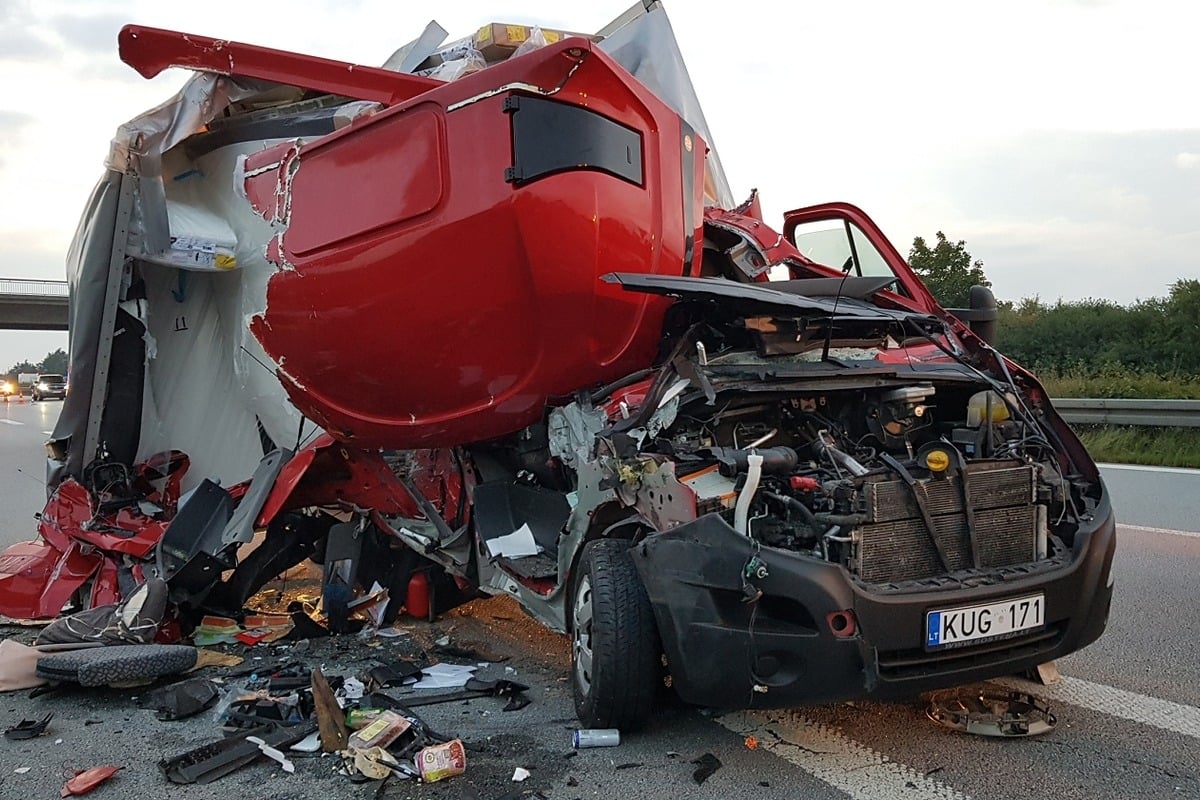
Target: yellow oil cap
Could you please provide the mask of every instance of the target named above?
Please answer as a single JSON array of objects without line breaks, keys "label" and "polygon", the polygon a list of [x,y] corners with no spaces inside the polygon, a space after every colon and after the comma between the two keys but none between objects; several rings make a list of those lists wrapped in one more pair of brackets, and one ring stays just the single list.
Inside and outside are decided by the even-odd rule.
[{"label": "yellow oil cap", "polygon": [[925,464],[932,472],[942,472],[948,469],[951,460],[949,455],[943,450],[933,450],[925,455]]}]

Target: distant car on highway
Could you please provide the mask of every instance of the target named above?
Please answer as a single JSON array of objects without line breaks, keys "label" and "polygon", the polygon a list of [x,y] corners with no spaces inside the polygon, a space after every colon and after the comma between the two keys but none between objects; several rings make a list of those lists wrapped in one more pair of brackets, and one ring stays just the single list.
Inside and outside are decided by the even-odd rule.
[{"label": "distant car on highway", "polygon": [[6,399],[17,393],[17,385],[6,377],[0,380],[0,396]]},{"label": "distant car on highway", "polygon": [[33,401],[37,401],[53,397],[64,400],[67,390],[67,383],[65,377],[59,374],[41,374],[33,387],[31,396]]}]

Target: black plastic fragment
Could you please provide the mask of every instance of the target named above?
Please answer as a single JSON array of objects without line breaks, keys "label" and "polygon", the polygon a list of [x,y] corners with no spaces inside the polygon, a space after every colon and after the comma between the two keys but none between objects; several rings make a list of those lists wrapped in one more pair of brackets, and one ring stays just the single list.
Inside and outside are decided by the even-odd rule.
[{"label": "black plastic fragment", "polygon": [[518,710],[528,705],[532,701],[524,694],[530,687],[516,682],[503,679],[492,681],[469,678],[462,689],[434,694],[420,696],[406,697],[404,702],[410,706],[423,706],[487,696],[509,698],[509,702],[504,710]]},{"label": "black plastic fragment", "polygon": [[697,769],[693,773],[693,779],[697,785],[702,784],[713,774],[722,767],[722,763],[716,756],[711,753],[706,753],[694,760],[690,763],[697,765]]},{"label": "black plastic fragment", "polygon": [[390,664],[377,666],[368,671],[364,677],[364,681],[369,691],[400,685],[408,678],[419,678],[422,674],[420,669],[412,662],[400,660]]},{"label": "black plastic fragment", "polygon": [[206,678],[192,678],[157,689],[147,694],[140,707],[154,710],[157,718],[162,721],[169,721],[185,719],[201,712],[212,706],[218,697],[218,692],[214,683]]},{"label": "black plastic fragment", "polygon": [[22,720],[16,725],[4,731],[4,737],[11,741],[32,739],[43,734],[54,715],[50,713],[40,720]]},{"label": "black plastic fragment", "polygon": [[159,768],[171,782],[179,784],[208,783],[232,772],[252,762],[262,754],[258,744],[246,740],[248,736],[255,735],[269,746],[282,749],[296,743],[317,729],[316,722],[305,725],[279,729],[262,727],[237,736],[209,743],[171,758],[160,761]]},{"label": "black plastic fragment", "polygon": [[321,638],[330,636],[330,630],[319,623],[301,609],[293,610],[289,607],[293,628],[282,638],[286,641],[299,641],[308,639]]}]

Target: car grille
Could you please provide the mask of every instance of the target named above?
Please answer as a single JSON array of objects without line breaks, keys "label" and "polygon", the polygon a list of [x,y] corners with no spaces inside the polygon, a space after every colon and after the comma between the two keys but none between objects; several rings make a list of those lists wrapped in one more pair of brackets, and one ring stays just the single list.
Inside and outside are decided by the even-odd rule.
[{"label": "car grille", "polygon": [[1028,658],[1050,653],[1061,644],[1066,632],[1066,622],[1059,622],[1020,636],[965,648],[928,652],[920,649],[885,651],[877,651],[877,664],[881,677],[890,680],[899,680],[988,665],[1002,659]]},{"label": "car grille", "polygon": [[[927,482],[928,507],[935,528],[931,536],[909,486],[901,480],[879,480],[865,484],[863,492],[867,522],[859,528],[858,574],[864,581],[876,583],[922,579],[975,566],[960,482],[957,475]],[[970,502],[973,512],[980,567],[1001,567],[1027,562],[1036,558],[1035,468],[1015,462],[987,462],[968,465]],[[948,559],[943,565],[935,539]]]}]

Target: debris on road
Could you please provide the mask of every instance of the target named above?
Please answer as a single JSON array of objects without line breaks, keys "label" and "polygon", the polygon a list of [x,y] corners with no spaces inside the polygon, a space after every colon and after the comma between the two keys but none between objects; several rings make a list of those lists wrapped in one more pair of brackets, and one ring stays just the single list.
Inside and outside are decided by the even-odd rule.
[{"label": "debris on road", "polygon": [[46,682],[36,675],[36,663],[42,652],[37,649],[10,639],[0,640],[0,692],[5,692],[37,687]]},{"label": "debris on road", "polygon": [[933,693],[926,714],[933,721],[952,730],[983,736],[1000,737],[1020,737],[1041,735],[1054,730],[1057,720],[1047,704],[1025,692],[992,688],[967,687],[962,689]]},{"label": "debris on road", "polygon": [[164,721],[181,720],[195,715],[209,708],[217,701],[218,695],[217,685],[207,678],[192,678],[162,687],[147,694],[142,700],[141,707],[155,711],[157,719]]},{"label": "debris on road", "polygon": [[419,753],[416,760],[421,779],[429,783],[438,781],[464,773],[466,768],[466,753],[462,742],[458,738],[447,742],[423,748]]},{"label": "debris on road", "polygon": [[716,756],[711,753],[706,753],[690,762],[697,766],[692,775],[693,779],[696,784],[702,784],[718,770],[722,767],[722,763]]},{"label": "debris on road", "polygon": [[578,729],[573,732],[572,743],[574,749],[618,746],[620,742],[620,731],[616,729]]},{"label": "debris on road", "polygon": [[322,749],[326,752],[336,752],[346,749],[349,736],[342,711],[321,669],[313,669],[311,677],[311,687],[320,734]]},{"label": "debris on road", "polygon": [[37,662],[37,676],[48,681],[77,683],[85,688],[150,681],[161,676],[180,673],[195,667],[198,655],[196,648],[182,645],[141,644],[137,645],[114,645],[42,655]]},{"label": "debris on road", "polygon": [[90,768],[86,770],[79,771],[65,783],[61,792],[61,797],[75,796],[89,793],[98,786],[108,780],[123,767],[110,765]]},{"label": "debris on road", "polygon": [[43,735],[54,715],[50,713],[40,720],[22,720],[16,725],[5,730],[4,737],[11,741],[31,739]]}]

